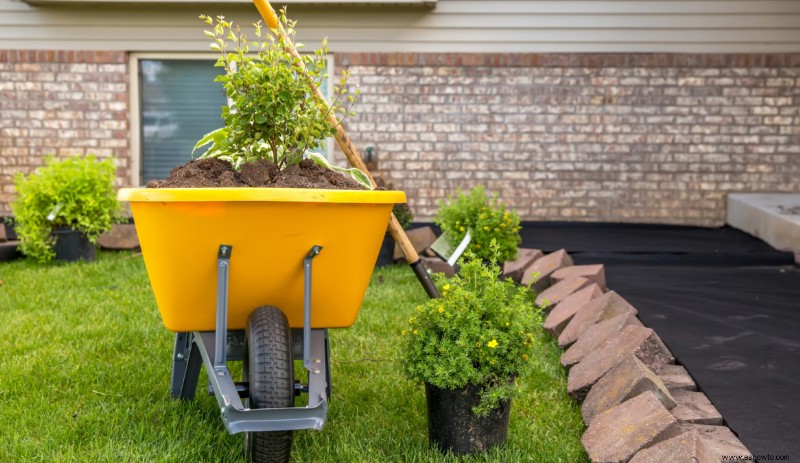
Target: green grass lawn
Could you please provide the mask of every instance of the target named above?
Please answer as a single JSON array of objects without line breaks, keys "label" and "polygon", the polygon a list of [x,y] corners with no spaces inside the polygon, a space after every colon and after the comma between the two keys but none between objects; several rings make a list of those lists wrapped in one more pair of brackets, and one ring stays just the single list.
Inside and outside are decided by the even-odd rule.
[{"label": "green grass lawn", "polygon": [[[0,348],[3,373],[0,377],[0,462],[243,462],[241,436],[226,434],[214,398],[199,392],[196,401],[181,402],[170,399],[169,390],[173,336],[161,323],[141,257],[126,253],[99,253],[98,262],[43,266],[24,261],[0,264]],[[557,361],[561,351],[549,339],[537,360],[536,372],[521,380],[522,396],[513,403],[508,443],[478,457],[454,458],[428,448],[423,387],[405,379],[400,369],[398,343],[402,324],[426,296],[407,265],[379,269],[374,275],[356,324],[352,328],[331,331],[333,391],[327,425],[323,431],[296,431],[292,457],[294,462],[454,462],[458,461],[579,463],[588,461],[580,443],[583,426],[578,406],[566,395],[566,375]],[[206,389],[202,376],[200,390]]]}]

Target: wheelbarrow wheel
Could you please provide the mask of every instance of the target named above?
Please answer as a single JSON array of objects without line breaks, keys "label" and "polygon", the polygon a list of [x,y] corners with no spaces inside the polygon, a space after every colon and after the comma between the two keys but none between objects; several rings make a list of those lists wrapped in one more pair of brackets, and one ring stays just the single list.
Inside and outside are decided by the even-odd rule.
[{"label": "wheelbarrow wheel", "polygon": [[[247,349],[244,364],[245,375],[249,383],[249,407],[253,409],[293,407],[294,398],[294,378],[291,333],[286,316],[280,309],[270,306],[262,306],[254,310],[249,317],[246,332]],[[247,461],[255,463],[285,463],[289,461],[292,441],[292,431],[277,431],[273,432],[249,432],[244,434],[244,448]]]}]

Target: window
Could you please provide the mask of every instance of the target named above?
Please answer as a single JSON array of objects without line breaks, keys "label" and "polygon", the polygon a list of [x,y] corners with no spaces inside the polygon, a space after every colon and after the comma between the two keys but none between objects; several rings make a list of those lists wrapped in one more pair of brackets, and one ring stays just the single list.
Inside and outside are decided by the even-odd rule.
[{"label": "window", "polygon": [[[138,91],[133,91],[133,169],[132,185],[142,185],[153,179],[167,178],[171,169],[192,159],[192,151],[197,141],[205,134],[222,126],[221,109],[227,102],[220,83],[214,82],[215,77],[223,72],[222,68],[214,67],[215,56],[143,56],[132,57],[131,67],[136,71],[135,81]],[[329,139],[319,150],[330,158],[332,143]],[[327,84],[323,90],[326,95],[331,95],[330,88]],[[330,59],[327,67],[332,66]]]}]

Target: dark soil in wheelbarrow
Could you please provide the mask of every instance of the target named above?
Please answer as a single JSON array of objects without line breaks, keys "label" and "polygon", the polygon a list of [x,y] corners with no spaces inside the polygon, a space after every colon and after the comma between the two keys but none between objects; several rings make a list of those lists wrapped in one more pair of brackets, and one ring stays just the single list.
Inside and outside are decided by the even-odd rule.
[{"label": "dark soil in wheelbarrow", "polygon": [[364,190],[363,186],[353,179],[319,165],[310,160],[304,160],[298,165],[288,167],[280,171],[274,163],[268,160],[261,160],[242,165],[240,171],[234,171],[231,164],[223,160],[212,158],[193,160],[171,170],[168,179],[148,181],[147,188],[203,188],[248,187],[329,189],[346,190]]}]

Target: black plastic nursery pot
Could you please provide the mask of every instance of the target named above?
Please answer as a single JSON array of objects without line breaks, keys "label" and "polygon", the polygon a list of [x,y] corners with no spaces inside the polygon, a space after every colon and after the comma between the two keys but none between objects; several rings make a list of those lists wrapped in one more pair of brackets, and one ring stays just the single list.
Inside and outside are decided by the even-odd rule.
[{"label": "black plastic nursery pot", "polygon": [[6,239],[9,241],[14,241],[19,239],[16,234],[14,221],[13,217],[0,216],[0,227],[4,227],[5,231]]},{"label": "black plastic nursery pot", "polygon": [[56,240],[54,247],[55,255],[56,260],[68,262],[72,262],[80,260],[93,261],[96,256],[96,248],[82,232],[69,228],[57,228],[52,230],[52,234],[55,236]]},{"label": "black plastic nursery pot", "polygon": [[395,242],[388,230],[385,234],[378,256],[376,263],[376,267],[381,267],[385,266],[390,265],[394,262],[393,258],[394,252]]},{"label": "black plastic nursery pot", "polygon": [[507,438],[511,404],[510,400],[501,403],[500,407],[491,411],[486,417],[479,417],[472,412],[472,408],[479,404],[481,386],[469,385],[463,388],[454,390],[441,389],[426,383],[426,399],[428,418],[428,433],[430,444],[444,452],[451,451],[456,455],[484,452],[493,446],[503,443]]}]

